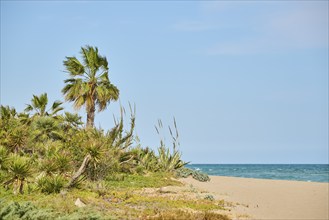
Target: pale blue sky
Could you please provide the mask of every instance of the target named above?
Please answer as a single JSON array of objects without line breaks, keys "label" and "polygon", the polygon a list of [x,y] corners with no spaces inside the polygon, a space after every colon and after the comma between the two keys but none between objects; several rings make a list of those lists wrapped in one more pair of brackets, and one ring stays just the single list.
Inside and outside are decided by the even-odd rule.
[{"label": "pale blue sky", "polygon": [[[61,92],[66,76],[62,63],[66,56],[79,56],[80,47],[88,44],[99,48],[100,53],[108,58],[110,69],[110,80],[121,90],[121,103],[127,107],[129,101],[137,105],[137,132],[143,145],[154,148],[160,143],[154,127],[160,117],[165,125],[172,124],[172,116],[176,117],[180,135],[181,149],[184,159],[193,163],[328,163],[328,1],[179,1],[126,1],[72,2],[58,1],[49,2],[35,1],[1,1],[1,104],[13,106],[19,111],[23,110],[34,94],[38,95],[47,91],[50,100],[63,99]],[[97,115],[95,124],[109,129],[113,124],[113,114],[119,114],[119,103],[113,103],[106,111]],[[67,110],[71,110],[71,103],[66,103]],[[169,145],[169,133],[166,139]]]}]

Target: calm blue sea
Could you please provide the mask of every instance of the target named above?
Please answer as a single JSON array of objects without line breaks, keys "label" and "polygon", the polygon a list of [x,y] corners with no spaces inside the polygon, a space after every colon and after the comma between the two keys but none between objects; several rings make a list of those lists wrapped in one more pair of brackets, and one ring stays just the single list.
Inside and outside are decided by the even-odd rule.
[{"label": "calm blue sea", "polygon": [[289,180],[301,181],[316,182],[329,182],[329,164],[190,164],[186,166],[192,169],[199,170],[209,175],[220,176],[230,176],[235,177],[254,178],[266,179]]}]

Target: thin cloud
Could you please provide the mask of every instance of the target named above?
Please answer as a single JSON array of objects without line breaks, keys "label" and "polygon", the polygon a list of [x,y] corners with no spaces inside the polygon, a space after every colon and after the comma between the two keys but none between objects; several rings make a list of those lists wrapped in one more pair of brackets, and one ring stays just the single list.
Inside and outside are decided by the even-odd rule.
[{"label": "thin cloud", "polygon": [[173,25],[173,27],[175,30],[182,31],[187,31],[196,32],[209,30],[217,28],[213,25],[205,22],[195,21],[181,21]]},{"label": "thin cloud", "polygon": [[[234,40],[228,40],[222,39],[221,41],[206,49],[206,53],[212,55],[236,55],[262,53],[267,53],[278,52],[301,49],[328,48],[328,10],[327,12],[328,3],[323,4],[305,5],[301,7],[278,10],[269,15],[262,14],[257,15],[260,22],[257,24],[257,32],[250,29],[250,33],[247,37],[246,32],[241,31],[241,36],[240,36]],[[242,25],[234,27],[239,30],[244,29]],[[249,21],[245,21],[246,24]]]},{"label": "thin cloud", "polygon": [[269,21],[268,29],[268,33],[275,36],[286,46],[290,45],[291,47],[300,48],[315,48],[328,47],[328,16],[327,5],[329,4],[323,5],[322,4],[315,7],[301,8],[295,10],[291,10],[282,14],[278,14]]}]

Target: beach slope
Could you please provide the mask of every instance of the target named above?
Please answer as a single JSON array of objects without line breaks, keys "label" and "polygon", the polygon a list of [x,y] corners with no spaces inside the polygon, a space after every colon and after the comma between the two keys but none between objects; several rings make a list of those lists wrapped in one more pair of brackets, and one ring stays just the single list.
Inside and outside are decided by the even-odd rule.
[{"label": "beach slope", "polygon": [[231,177],[211,176],[211,182],[200,182],[192,178],[180,179],[185,183],[210,193],[217,199],[222,199],[232,203],[231,214],[237,218],[264,219],[310,219],[314,220],[319,219],[329,219],[329,210],[328,212],[329,200],[328,195],[329,183],[323,183],[292,181],[276,180],[256,179]]}]

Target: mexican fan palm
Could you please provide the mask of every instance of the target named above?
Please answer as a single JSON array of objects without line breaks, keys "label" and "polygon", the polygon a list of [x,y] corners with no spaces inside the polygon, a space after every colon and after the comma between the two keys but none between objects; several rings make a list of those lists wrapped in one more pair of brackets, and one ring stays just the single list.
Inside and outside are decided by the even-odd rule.
[{"label": "mexican fan palm", "polygon": [[66,100],[74,102],[74,108],[78,110],[84,105],[87,113],[87,127],[93,127],[96,107],[98,107],[98,111],[103,111],[111,101],[116,101],[119,97],[119,90],[110,81],[108,75],[108,63],[106,57],[99,55],[97,47],[86,46],[81,48],[82,62],[81,62],[75,57],[66,57],[63,63],[66,69],[69,74],[69,78],[64,81],[66,84],[62,91]]},{"label": "mexican fan palm", "polygon": [[55,101],[50,108],[47,111],[48,99],[47,93],[44,93],[39,96],[33,95],[33,97],[31,100],[31,104],[28,104],[25,110],[26,112],[30,112],[35,111],[34,116],[55,116],[59,111],[63,110],[62,103],[61,101]]}]

